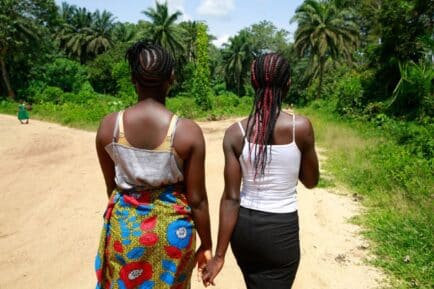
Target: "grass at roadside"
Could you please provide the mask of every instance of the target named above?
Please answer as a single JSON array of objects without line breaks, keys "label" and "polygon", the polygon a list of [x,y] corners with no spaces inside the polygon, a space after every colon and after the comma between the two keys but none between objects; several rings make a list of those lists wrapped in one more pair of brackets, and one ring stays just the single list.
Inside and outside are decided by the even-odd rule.
[{"label": "grass at roadside", "polygon": [[[134,100],[132,99],[117,99],[113,97],[104,97],[93,99],[83,103],[66,102],[61,104],[55,104],[51,102],[47,102],[33,105],[33,109],[30,112],[30,119],[36,119],[58,123],[66,126],[88,130],[96,130],[101,120],[106,114],[124,109]],[[210,97],[213,108],[211,111],[203,111],[198,107],[193,98],[180,96],[166,99],[167,108],[180,116],[192,119],[201,120],[216,120],[231,116],[246,115],[250,112],[252,98],[248,97],[244,97],[240,98],[231,94]],[[17,114],[18,108],[18,103],[4,100],[0,100],[0,113],[13,114]]]},{"label": "grass at roadside", "polygon": [[394,137],[391,133],[368,122],[343,120],[336,116],[325,108],[318,105],[299,110],[304,114],[309,116],[313,123],[319,146],[325,149],[327,160],[323,169],[333,176],[333,180],[328,182],[344,186],[352,192],[361,196],[363,205],[367,208],[363,214],[354,220],[365,228],[364,233],[373,243],[373,251],[376,256],[372,263],[383,268],[392,275],[392,288],[407,289],[411,288],[430,289],[434,288],[434,192],[433,161],[414,154],[406,147],[395,143]]}]

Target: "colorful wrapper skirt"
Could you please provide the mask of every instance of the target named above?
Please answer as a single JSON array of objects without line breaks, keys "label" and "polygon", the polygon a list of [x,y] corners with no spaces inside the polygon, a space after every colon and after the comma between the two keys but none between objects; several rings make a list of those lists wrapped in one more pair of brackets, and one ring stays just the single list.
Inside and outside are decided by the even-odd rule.
[{"label": "colorful wrapper skirt", "polygon": [[166,288],[177,289],[190,288],[190,280],[192,271],[195,264],[195,230],[191,215],[191,210],[187,203],[186,195],[171,185],[162,189],[146,192],[131,191],[125,192],[114,190],[104,215],[104,223],[98,253],[96,257],[95,266],[97,278],[97,289],[161,289]]}]

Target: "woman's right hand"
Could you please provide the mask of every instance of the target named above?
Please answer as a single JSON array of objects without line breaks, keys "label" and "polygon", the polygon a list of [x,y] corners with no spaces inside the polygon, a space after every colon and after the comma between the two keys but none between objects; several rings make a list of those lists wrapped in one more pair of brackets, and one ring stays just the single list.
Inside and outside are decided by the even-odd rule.
[{"label": "woman's right hand", "polygon": [[204,283],[206,287],[210,285],[215,285],[214,280],[215,278],[221,270],[224,264],[224,258],[216,256],[214,256],[207,264],[203,271],[202,276],[203,283]]}]

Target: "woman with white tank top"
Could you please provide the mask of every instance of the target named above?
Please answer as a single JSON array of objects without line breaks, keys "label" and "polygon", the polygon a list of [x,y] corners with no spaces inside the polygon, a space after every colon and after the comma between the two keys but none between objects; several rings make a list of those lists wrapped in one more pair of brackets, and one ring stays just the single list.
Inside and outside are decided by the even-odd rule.
[{"label": "woman with white tank top", "polygon": [[304,117],[286,113],[281,111],[281,104],[288,91],[290,84],[290,69],[288,61],[274,52],[258,57],[251,65],[251,81],[256,93],[252,110],[248,118],[234,124],[227,129],[223,142],[225,157],[225,186],[220,205],[220,218],[218,240],[214,258],[208,263],[203,276],[205,284],[214,284],[214,278],[222,268],[229,241],[241,270],[248,289],[290,289],[296,274],[300,258],[296,187],[299,179],[308,189],[316,186],[319,178],[318,162],[315,150],[313,129],[309,120]]}]

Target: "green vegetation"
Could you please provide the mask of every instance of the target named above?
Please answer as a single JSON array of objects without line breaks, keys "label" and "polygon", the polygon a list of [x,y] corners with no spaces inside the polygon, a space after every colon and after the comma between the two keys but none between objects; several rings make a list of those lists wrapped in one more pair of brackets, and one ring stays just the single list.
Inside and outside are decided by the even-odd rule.
[{"label": "green vegetation", "polygon": [[368,211],[357,220],[366,227],[366,235],[375,242],[376,263],[392,274],[397,281],[393,288],[432,288],[434,272],[433,185],[434,50],[433,25],[434,5],[428,0],[307,0],[298,8],[292,21],[298,24],[294,44],[288,40],[289,32],[275,27],[272,22],[262,21],[241,30],[220,48],[213,45],[206,24],[194,21],[178,22],[181,12],[170,13],[166,4],[155,3],[155,8],[143,8],[143,19],[135,23],[116,22],[115,16],[106,11],[91,11],[65,3],[58,8],[53,0],[1,0],[0,5],[0,112],[15,114],[19,99],[32,103],[31,117],[54,121],[70,126],[95,129],[103,115],[131,105],[136,99],[127,64],[124,59],[125,50],[135,41],[149,39],[163,46],[174,56],[176,64],[175,81],[167,101],[168,108],[185,117],[213,120],[228,116],[248,114],[254,92],[250,85],[250,64],[256,55],[269,51],[278,52],[287,57],[292,65],[292,83],[287,103],[299,107],[309,105],[305,112],[313,118],[320,144],[328,150],[327,176],[320,185],[344,184],[363,198]]},{"label": "green vegetation", "polygon": [[310,116],[316,131],[319,146],[324,147],[327,160],[322,169],[326,171],[325,186],[344,186],[361,199],[366,211],[355,220],[363,226],[365,236],[374,241],[373,250],[377,257],[371,262],[382,267],[393,275],[393,288],[432,288],[434,280],[434,213],[434,164],[433,160],[434,144],[434,124],[421,125],[393,120],[387,117],[380,119],[343,119],[333,111],[333,104],[318,100],[300,111]]},{"label": "green vegetation", "polygon": [[192,94],[195,100],[197,105],[203,110],[207,110],[211,109],[211,104],[209,99],[211,92],[210,87],[210,72],[209,68],[208,45],[208,37],[206,33],[206,26],[203,24],[198,24],[197,31],[197,38],[196,43],[197,51],[197,55],[193,77],[192,90]]},{"label": "green vegetation", "polygon": [[307,56],[309,59],[309,69],[306,70],[307,77],[312,78],[318,76],[319,80],[317,92],[317,97],[321,96],[323,80],[327,62],[337,61],[342,57],[351,60],[353,54],[358,44],[359,37],[358,26],[350,19],[354,18],[351,10],[347,9],[338,9],[333,2],[319,2],[315,0],[307,0],[297,9],[293,20],[298,22],[299,27],[296,32],[294,45],[300,56]]}]

